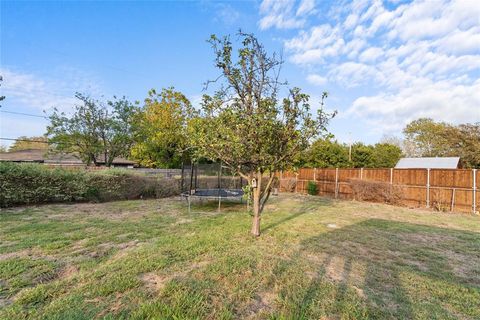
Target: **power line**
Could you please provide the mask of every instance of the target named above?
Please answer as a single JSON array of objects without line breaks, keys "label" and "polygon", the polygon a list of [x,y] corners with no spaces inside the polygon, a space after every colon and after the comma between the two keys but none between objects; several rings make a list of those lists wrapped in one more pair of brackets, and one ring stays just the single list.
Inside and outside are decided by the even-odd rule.
[{"label": "power line", "polygon": [[[135,76],[143,78],[151,76],[140,72],[130,70],[120,67],[103,63],[97,62],[92,62],[94,63],[90,63],[90,65],[96,65],[97,67],[106,68],[119,71]],[[51,47],[48,47],[38,43],[36,44],[29,42],[23,41],[23,43],[27,45],[36,49],[44,50],[45,51],[49,51],[55,54],[71,58],[74,57],[71,53],[69,53],[55,49]]]},{"label": "power line", "polygon": [[0,140],[13,141],[26,142],[41,143],[51,145],[53,144],[61,146],[75,146],[75,144],[63,142],[53,142],[41,140],[35,140],[16,138],[10,138],[0,137]]},{"label": "power line", "polygon": [[48,144],[52,144],[54,143],[46,141],[38,140],[23,139],[17,138],[8,138],[0,137],[0,140],[14,141],[29,142],[41,143]]},{"label": "power line", "polygon": [[11,114],[20,115],[28,116],[41,118],[48,119],[48,117],[46,116],[39,115],[26,113],[18,112],[8,111],[4,110],[0,110],[1,113],[7,113]]}]

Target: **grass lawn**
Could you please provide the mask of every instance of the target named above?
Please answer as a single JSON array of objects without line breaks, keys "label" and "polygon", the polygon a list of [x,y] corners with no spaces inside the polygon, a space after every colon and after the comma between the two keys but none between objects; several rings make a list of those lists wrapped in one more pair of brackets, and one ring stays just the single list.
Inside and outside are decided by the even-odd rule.
[{"label": "grass lawn", "polygon": [[27,318],[60,319],[122,318],[145,319],[394,319],[480,319],[480,217],[428,212],[375,204],[344,201],[333,201],[316,197],[282,195],[269,202],[262,220],[263,234],[257,240],[249,236],[250,218],[241,205],[229,205],[220,215],[216,211],[216,204],[197,206],[190,215],[184,203],[172,199],[116,202],[100,204],[50,205],[2,210],[0,214],[0,319],[22,319]]}]

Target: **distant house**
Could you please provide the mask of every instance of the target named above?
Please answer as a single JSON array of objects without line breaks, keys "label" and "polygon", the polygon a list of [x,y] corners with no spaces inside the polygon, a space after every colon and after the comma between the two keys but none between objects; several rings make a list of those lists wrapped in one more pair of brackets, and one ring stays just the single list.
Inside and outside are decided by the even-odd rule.
[{"label": "distant house", "polygon": [[418,158],[401,158],[396,165],[395,168],[400,169],[415,169],[419,168],[428,169],[456,169],[461,167],[460,161],[460,157],[422,157]]},{"label": "distant house", "polygon": [[[39,163],[51,166],[76,167],[85,167],[84,163],[72,154],[52,154],[48,153],[44,150],[38,149],[29,149],[27,150],[23,150],[10,152],[0,153],[0,161],[14,162],[19,163]],[[113,167],[133,168],[136,164],[135,162],[122,158],[115,158],[112,164]],[[100,166],[105,166],[105,158],[98,160]]]}]

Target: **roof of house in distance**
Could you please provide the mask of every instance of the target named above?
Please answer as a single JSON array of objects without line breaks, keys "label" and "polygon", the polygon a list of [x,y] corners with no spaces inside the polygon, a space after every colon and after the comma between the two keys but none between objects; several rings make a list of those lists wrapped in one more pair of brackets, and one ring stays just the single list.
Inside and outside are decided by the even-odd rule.
[{"label": "roof of house in distance", "polygon": [[433,169],[455,169],[459,167],[460,157],[420,157],[418,158],[401,158],[396,165],[395,168],[400,169],[412,169],[416,168]]},{"label": "roof of house in distance", "polygon": [[[67,154],[47,153],[47,151],[43,149],[29,149],[25,150],[21,150],[17,151],[0,153],[0,161],[21,162],[32,162],[50,164],[61,164],[78,165],[82,165],[82,161],[76,157],[72,154]],[[136,163],[127,159],[116,157],[113,162],[114,165],[133,165]],[[101,156],[98,162],[99,164],[105,163],[104,159]]]}]

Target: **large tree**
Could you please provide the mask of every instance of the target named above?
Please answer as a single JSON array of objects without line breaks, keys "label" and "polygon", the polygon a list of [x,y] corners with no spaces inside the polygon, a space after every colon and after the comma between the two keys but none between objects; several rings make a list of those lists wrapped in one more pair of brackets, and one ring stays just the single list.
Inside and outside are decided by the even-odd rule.
[{"label": "large tree", "polygon": [[480,122],[455,125],[443,122],[437,122],[429,118],[422,118],[413,121],[405,127],[404,132],[406,137],[405,141],[414,146],[414,156],[435,157],[441,157],[456,156],[460,157],[464,166],[474,168],[480,167]]},{"label": "large tree", "polygon": [[135,144],[132,148],[131,153],[132,157],[138,161],[143,166],[151,167],[172,168],[179,167],[184,159],[189,153],[185,150],[187,139],[185,134],[187,121],[192,113],[192,109],[190,101],[180,92],[174,90],[174,88],[167,88],[158,93],[154,90],[151,90],[143,108],[136,114],[134,127],[135,139]]},{"label": "large tree", "polygon": [[69,116],[62,112],[54,111],[49,117],[50,123],[47,128],[47,135],[51,144],[53,144],[55,151],[62,152],[71,153],[76,156],[88,165],[92,164],[97,165],[104,162],[106,166],[111,166],[114,159],[119,156],[128,156],[129,150],[133,142],[131,129],[132,123],[132,118],[135,108],[125,97],[112,100],[105,103],[91,98],[78,92],[75,97],[81,102],[75,106],[73,115]]},{"label": "large tree", "polygon": [[282,61],[276,54],[268,55],[263,46],[254,35],[239,32],[240,47],[235,56],[233,45],[228,36],[221,38],[212,35],[209,41],[215,54],[215,65],[221,71],[218,79],[212,82],[222,84],[214,95],[204,95],[200,117],[194,118],[189,128],[196,156],[220,161],[247,180],[253,203],[253,220],[251,233],[256,236],[260,236],[260,217],[271,190],[275,172],[291,167],[296,156],[307,147],[312,139],[325,133],[330,115],[326,114],[322,107],[327,94],[323,94],[316,117],[311,116],[309,96],[297,88],[290,89],[282,100],[279,96],[283,83],[278,79]]},{"label": "large tree", "polygon": [[430,118],[420,118],[407,124],[403,131],[405,135],[405,141],[413,146],[414,152],[411,154],[414,156],[429,157],[446,156],[450,154],[450,150],[445,132],[453,127],[445,122],[436,122]]},{"label": "large tree", "polygon": [[458,156],[461,158],[463,166],[469,168],[480,168],[480,122],[472,124],[461,124],[457,126],[450,126],[449,129],[444,132],[445,138],[448,142],[450,150],[449,156]]}]

